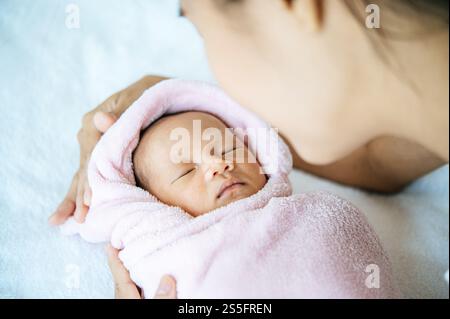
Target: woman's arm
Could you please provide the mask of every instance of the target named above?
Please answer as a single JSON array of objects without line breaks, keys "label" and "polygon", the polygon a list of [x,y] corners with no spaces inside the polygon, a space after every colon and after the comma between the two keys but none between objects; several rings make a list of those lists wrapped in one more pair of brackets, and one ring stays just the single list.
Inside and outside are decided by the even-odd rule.
[{"label": "woman's arm", "polygon": [[123,90],[111,96],[97,107],[83,116],[82,122],[82,126],[77,136],[80,147],[80,163],[79,168],[72,180],[69,190],[64,199],[53,214],[49,219],[49,223],[55,225],[64,223],[66,219],[73,215],[78,222],[83,222],[87,213],[90,201],[90,189],[87,181],[86,170],[86,166],[91,153],[101,136],[130,105],[147,89],[166,78],[156,76],[146,76]]},{"label": "woman's arm", "polygon": [[294,167],[324,178],[332,180],[339,183],[381,193],[394,193],[400,191],[411,182],[446,163],[441,159],[421,146],[403,139],[391,137],[381,137],[358,149],[346,157],[334,163],[327,165],[313,165],[306,162],[297,154],[288,140],[283,137],[289,146],[293,155]]}]

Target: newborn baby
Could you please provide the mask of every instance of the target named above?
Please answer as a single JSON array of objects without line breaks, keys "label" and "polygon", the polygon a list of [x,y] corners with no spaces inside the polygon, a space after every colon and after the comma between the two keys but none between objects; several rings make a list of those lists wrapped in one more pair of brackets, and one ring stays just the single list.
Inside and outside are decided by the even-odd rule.
[{"label": "newborn baby", "polygon": [[292,194],[288,175],[292,168],[292,158],[287,146],[269,125],[225,95],[219,88],[205,83],[177,80],[168,80],[159,83],[145,92],[102,137],[93,151],[88,169],[88,177],[92,192],[91,205],[85,222],[81,225],[71,219],[61,227],[65,234],[79,234],[89,242],[108,242],[121,251],[119,256],[133,280],[143,291],[145,296],[152,296],[164,274],[171,274],[177,281],[178,298],[391,298],[400,296],[392,278],[389,261],[376,235],[362,214],[349,202],[326,192]]},{"label": "newborn baby", "polygon": [[[261,167],[245,144],[234,135],[221,120],[214,116],[203,112],[185,112],[177,114],[166,116],[157,121],[145,130],[135,151],[133,159],[134,169],[137,185],[148,191],[166,204],[180,207],[193,216],[201,215],[237,200],[253,195],[263,187],[266,182],[266,175],[261,171]],[[201,125],[201,135],[213,128],[218,134],[211,136],[220,138],[208,140],[199,138],[200,134],[194,134],[194,126],[196,121]],[[177,141],[170,138],[172,132],[181,128],[185,129],[188,138]],[[171,158],[172,151],[176,147],[185,152],[181,157]],[[199,140],[194,142],[195,136]]]}]

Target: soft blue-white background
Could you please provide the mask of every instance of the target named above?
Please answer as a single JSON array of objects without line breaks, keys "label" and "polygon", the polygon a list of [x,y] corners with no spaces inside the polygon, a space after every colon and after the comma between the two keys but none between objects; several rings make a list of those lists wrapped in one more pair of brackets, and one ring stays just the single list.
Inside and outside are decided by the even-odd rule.
[{"label": "soft blue-white background", "polygon": [[[60,235],[58,230],[47,225],[47,218],[64,195],[78,163],[78,151],[76,136],[82,115],[113,93],[123,88],[146,74],[153,74],[209,81],[214,81],[208,67],[201,40],[187,19],[177,17],[178,0],[90,0],[68,1],[44,0],[0,0],[0,298],[108,298],[113,296],[113,287],[107,267],[102,245],[86,244],[76,237],[67,238]],[[380,236],[392,260],[395,274],[406,297],[448,297],[448,287],[442,276],[448,267],[448,165],[412,185],[400,195],[389,197],[372,195],[330,183],[297,171],[291,177],[296,192],[318,189],[330,190],[351,200],[364,211]],[[66,28],[66,8],[71,2],[79,7],[80,29]]]}]

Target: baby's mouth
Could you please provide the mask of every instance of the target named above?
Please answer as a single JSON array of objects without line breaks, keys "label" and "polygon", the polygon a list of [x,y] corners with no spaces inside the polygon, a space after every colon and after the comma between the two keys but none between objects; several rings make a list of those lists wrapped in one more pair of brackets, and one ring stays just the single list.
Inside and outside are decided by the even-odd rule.
[{"label": "baby's mouth", "polygon": [[217,198],[218,199],[222,198],[227,193],[230,191],[245,185],[245,183],[238,181],[240,180],[232,179],[234,180],[225,181],[220,188],[218,193]]}]

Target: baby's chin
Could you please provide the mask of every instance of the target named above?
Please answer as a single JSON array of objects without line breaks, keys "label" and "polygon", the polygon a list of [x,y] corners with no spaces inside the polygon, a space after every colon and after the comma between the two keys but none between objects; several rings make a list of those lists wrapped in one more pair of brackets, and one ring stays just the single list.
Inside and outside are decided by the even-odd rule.
[{"label": "baby's chin", "polygon": [[195,217],[202,215],[208,214],[209,213],[216,209],[220,208],[237,201],[248,197],[252,195],[239,194],[237,194],[233,196],[219,202],[217,202],[209,209],[205,211],[201,211],[189,212],[189,214]]},{"label": "baby's chin", "polygon": [[215,205],[214,209],[216,209],[225,206],[234,202],[251,196],[255,194],[259,190],[254,189],[249,185],[247,183],[229,191],[224,194],[219,198],[215,201]]},{"label": "baby's chin", "polygon": [[237,201],[251,196],[257,193],[261,189],[256,189],[249,184],[245,184],[240,187],[237,187],[227,192],[220,197],[222,198],[217,198],[213,203],[210,208],[202,211],[194,211],[185,209],[189,214],[195,217],[207,214],[214,210],[225,206]]},{"label": "baby's chin", "polygon": [[196,217],[207,214],[211,212],[216,209],[220,208],[237,201],[248,197],[257,192],[248,189],[251,187],[242,187],[242,190],[239,191],[235,190],[231,191],[222,198],[216,199],[209,209],[201,210],[202,211],[196,210],[191,210],[184,208],[190,215]]}]

